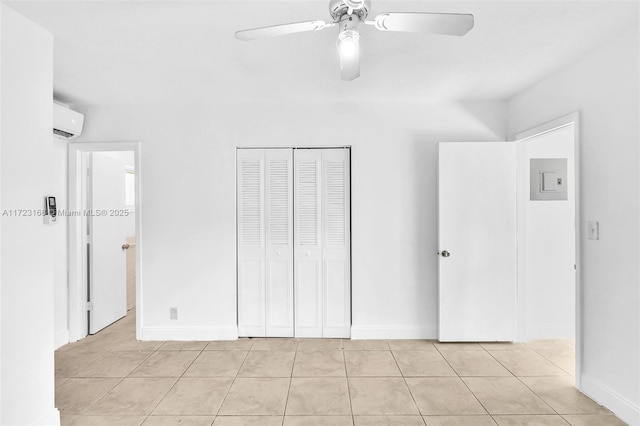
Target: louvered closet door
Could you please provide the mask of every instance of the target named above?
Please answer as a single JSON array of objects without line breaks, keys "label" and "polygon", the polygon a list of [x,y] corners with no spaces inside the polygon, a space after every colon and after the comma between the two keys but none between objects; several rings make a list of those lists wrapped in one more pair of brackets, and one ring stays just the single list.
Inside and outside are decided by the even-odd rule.
[{"label": "louvered closet door", "polygon": [[322,224],[323,246],[323,289],[324,293],[323,302],[323,337],[346,338],[350,337],[350,238],[349,149],[322,149],[322,190],[323,220]]},{"label": "louvered closet door", "polygon": [[295,248],[295,337],[322,337],[323,311],[322,306],[322,285],[323,281],[322,266],[322,242],[321,225],[322,221],[321,200],[321,185],[322,149],[298,149],[294,151],[295,171],[295,187],[294,206],[295,236],[294,240]]},{"label": "louvered closet door", "polygon": [[293,318],[293,263],[292,192],[293,180],[292,149],[265,149],[265,173],[266,189],[265,193],[266,237],[266,337],[293,337],[294,333]]},{"label": "louvered closet door", "polygon": [[296,315],[295,332],[296,337],[350,337],[350,238],[349,149],[298,149],[294,151],[295,163],[295,207],[294,211],[295,223],[295,311]]},{"label": "louvered closet door", "polygon": [[264,150],[251,150],[237,150],[237,211],[238,289],[238,331],[240,336],[266,336],[265,319],[265,225],[264,202]]}]

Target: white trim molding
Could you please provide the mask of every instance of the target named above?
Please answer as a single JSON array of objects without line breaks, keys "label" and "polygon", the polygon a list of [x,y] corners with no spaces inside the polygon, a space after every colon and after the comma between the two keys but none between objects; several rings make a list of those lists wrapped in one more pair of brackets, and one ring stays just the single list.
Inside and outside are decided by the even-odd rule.
[{"label": "white trim molding", "polygon": [[527,341],[539,339],[575,339],[575,328],[573,327],[562,326],[552,325],[554,324],[533,325],[527,324],[525,342]]},{"label": "white trim molding", "polygon": [[[143,275],[142,266],[143,250],[142,199],[141,182],[143,178],[141,163],[141,143],[136,141],[126,141],[124,142],[72,142],[68,144],[68,210],[73,211],[81,211],[83,196],[82,186],[83,174],[82,154],[91,152],[112,151],[133,151],[136,174],[135,186],[136,200],[135,215],[136,237],[136,305],[137,309],[136,322],[136,337],[140,340],[143,321]],[[83,246],[83,236],[86,224],[86,218],[79,216],[68,216],[68,257],[69,279],[69,340],[74,342],[87,336],[88,332],[86,309],[86,264],[85,250]]]},{"label": "white trim molding", "polygon": [[148,341],[203,341],[226,340],[234,340],[238,339],[238,328],[234,324],[233,326],[187,327],[143,327],[142,330],[141,340]]},{"label": "white trim molding", "polygon": [[364,339],[437,339],[438,333],[438,326],[417,327],[412,325],[387,325],[359,326],[353,325],[351,328],[351,339],[355,340]]},{"label": "white trim molding", "polygon": [[582,387],[581,391],[586,395],[598,403],[608,408],[618,417],[631,426],[640,426],[640,407],[636,404],[622,396],[607,386],[596,380],[588,375],[583,373],[581,383]]},{"label": "white trim molding", "polygon": [[[580,231],[583,220],[581,210],[582,191],[581,186],[582,173],[581,168],[581,111],[574,111],[558,118],[515,134],[511,139],[518,142],[570,125],[574,125],[574,154],[575,196],[575,262],[576,266],[575,279],[575,335],[576,387],[582,391],[583,339],[583,331],[582,308],[583,304],[582,289],[582,261],[581,246],[582,236]],[[522,308],[524,304],[519,300],[518,314],[522,317],[519,326],[519,331],[525,331],[529,328],[526,324],[526,314]],[[518,282],[519,292],[525,291]],[[519,341],[523,340],[519,335]],[[519,271],[519,280],[521,275]]]},{"label": "white trim molding", "polygon": [[42,416],[36,420],[33,424],[36,425],[50,426],[54,425],[56,426],[61,424],[60,415],[60,411],[56,408],[52,408],[47,414]]},{"label": "white trim molding", "polygon": [[57,331],[54,338],[54,350],[56,350],[62,346],[69,343],[70,342],[70,338],[69,329],[68,329]]}]

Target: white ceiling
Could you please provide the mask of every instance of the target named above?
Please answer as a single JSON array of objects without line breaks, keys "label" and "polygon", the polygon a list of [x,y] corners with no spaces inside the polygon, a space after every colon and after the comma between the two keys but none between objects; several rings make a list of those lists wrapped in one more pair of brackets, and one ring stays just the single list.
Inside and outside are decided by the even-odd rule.
[{"label": "white ceiling", "polygon": [[63,101],[80,104],[111,104],[253,102],[274,100],[341,101],[400,101],[415,102],[506,99],[535,83],[630,26],[638,24],[638,1],[632,1],[422,1],[396,1],[374,0],[371,15],[391,11],[421,11],[471,13],[475,15],[475,28],[464,37],[455,37],[379,32],[368,26],[361,31],[361,77],[353,82],[340,82],[338,57],[335,45],[337,28],[253,42],[241,42],[234,39],[235,30],[281,23],[328,18],[328,0],[278,1],[133,1],[44,1],[8,2],[11,6],[51,32],[55,36],[54,77],[56,97]]}]

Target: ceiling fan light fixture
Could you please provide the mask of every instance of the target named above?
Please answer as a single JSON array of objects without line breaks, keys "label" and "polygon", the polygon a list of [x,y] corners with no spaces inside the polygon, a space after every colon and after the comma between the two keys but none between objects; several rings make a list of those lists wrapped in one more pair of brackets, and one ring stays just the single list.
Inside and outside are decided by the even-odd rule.
[{"label": "ceiling fan light fixture", "polygon": [[359,41],[360,35],[358,29],[360,24],[372,25],[377,30],[385,32],[390,31],[410,33],[437,34],[451,36],[463,36],[474,27],[474,18],[472,14],[449,13],[405,12],[386,12],[378,15],[372,20],[367,20],[372,0],[329,0],[329,11],[332,21],[310,21],[289,23],[237,31],[236,38],[240,40],[247,41],[305,32],[316,31],[335,26],[339,27],[338,36],[336,43],[340,59],[341,80],[350,81],[360,76],[360,54]]},{"label": "ceiling fan light fixture", "polygon": [[351,57],[355,55],[358,51],[359,47],[359,39],[360,35],[355,29],[343,30],[345,31],[340,32],[338,39],[338,43],[340,54],[344,57]]}]

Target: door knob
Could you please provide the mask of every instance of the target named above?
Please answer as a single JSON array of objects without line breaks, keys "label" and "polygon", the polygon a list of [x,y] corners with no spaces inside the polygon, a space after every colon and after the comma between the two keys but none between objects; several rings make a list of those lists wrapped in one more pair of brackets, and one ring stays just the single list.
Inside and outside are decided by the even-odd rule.
[{"label": "door knob", "polygon": [[447,251],[445,250],[441,252],[442,257],[450,257],[450,253]]},{"label": "door knob", "polygon": [[122,246],[122,250],[125,250],[129,248],[131,246],[127,243],[124,243]]}]

